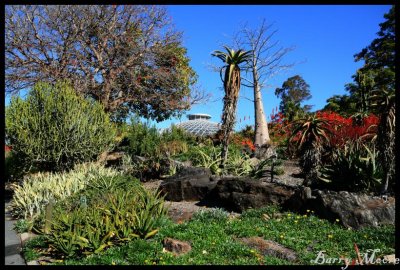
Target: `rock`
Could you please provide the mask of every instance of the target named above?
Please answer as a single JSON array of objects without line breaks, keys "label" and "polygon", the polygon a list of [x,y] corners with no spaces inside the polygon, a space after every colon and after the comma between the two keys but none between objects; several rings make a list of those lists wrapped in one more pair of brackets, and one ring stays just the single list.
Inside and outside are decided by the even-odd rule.
[{"label": "rock", "polygon": [[193,213],[192,211],[188,211],[175,209],[170,209],[168,212],[168,216],[176,223],[181,223],[185,221],[187,221],[191,219],[193,215]]},{"label": "rock", "polygon": [[388,197],[387,200],[365,194],[356,193],[352,193],[345,191],[339,191],[341,192],[314,190],[312,192],[312,196],[310,196],[309,191],[304,189],[298,189],[289,201],[285,205],[284,207],[293,211],[303,212],[307,209],[314,210],[317,216],[333,221],[337,219],[346,227],[349,228],[357,229],[370,226],[375,227],[386,224],[394,224],[395,218],[395,197]]},{"label": "rock", "polygon": [[267,144],[260,147],[256,147],[256,149],[254,153],[256,158],[263,159],[268,159],[274,156],[277,156],[277,154],[274,146],[272,145],[267,145]]},{"label": "rock", "polygon": [[214,181],[210,181],[211,171],[207,168],[187,167],[183,167],[178,173],[172,176],[165,180],[160,184],[159,189],[162,195],[166,195],[165,199],[171,201],[199,201],[203,199],[215,186],[218,183]]},{"label": "rock", "polygon": [[174,239],[170,238],[166,238],[165,240],[164,238],[163,244],[166,250],[172,252],[177,255],[180,255],[185,254],[191,251],[191,244],[185,241],[181,241]]},{"label": "rock", "polygon": [[37,235],[33,233],[25,232],[26,233],[22,233],[20,236],[22,246],[24,246],[26,242],[27,241],[37,236]]},{"label": "rock", "polygon": [[252,237],[248,238],[239,238],[239,242],[240,241],[251,248],[258,250],[258,251],[264,255],[271,256],[286,260],[293,262],[297,260],[297,255],[294,251],[283,246],[278,243],[274,242],[275,241],[266,240],[260,237]]},{"label": "rock", "polygon": [[288,187],[274,183],[267,183],[257,180],[245,177],[240,178],[224,178],[219,181],[213,191],[209,193],[205,199],[206,200],[215,202],[215,206],[225,207],[224,208],[238,212],[242,212],[247,209],[252,208],[257,208],[272,204],[282,204],[288,200],[294,193],[294,188]]}]

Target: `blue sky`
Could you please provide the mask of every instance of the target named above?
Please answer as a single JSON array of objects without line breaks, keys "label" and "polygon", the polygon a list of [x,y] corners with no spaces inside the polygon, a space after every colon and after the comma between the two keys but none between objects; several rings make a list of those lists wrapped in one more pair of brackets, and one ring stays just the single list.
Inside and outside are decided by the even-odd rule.
[{"label": "blue sky", "polygon": [[[281,46],[288,47],[295,46],[295,50],[287,54],[283,61],[289,63],[296,62],[303,62],[296,65],[290,70],[275,76],[270,82],[270,87],[263,89],[263,100],[265,112],[268,116],[279,104],[280,100],[274,94],[276,87],[280,87],[287,78],[298,74],[309,84],[312,98],[305,103],[314,105],[313,110],[320,109],[325,106],[327,99],[335,94],[345,94],[344,85],[352,81],[351,77],[363,63],[354,61],[354,55],[370,44],[379,30],[379,23],[384,21],[383,15],[390,10],[390,5],[248,5],[233,6],[211,5],[174,5],[167,7],[170,15],[177,29],[184,32],[183,44],[188,50],[188,56],[191,60],[190,64],[199,76],[198,81],[206,91],[212,93],[214,102],[203,105],[196,105],[187,113],[207,113],[212,116],[211,121],[220,122],[223,92],[221,88],[222,84],[219,74],[210,70],[209,64],[220,66],[222,62],[210,54],[215,50],[223,50],[222,45],[231,43],[231,36],[246,21],[250,27],[257,27],[264,17],[268,23],[274,23],[274,29],[278,30],[274,37],[274,41],[279,41]],[[238,105],[237,122],[236,129],[240,129],[247,124],[254,124],[254,112],[253,103],[245,98],[240,98]],[[175,118],[155,124],[160,128],[168,127],[172,123],[187,120],[184,115],[180,120]],[[242,97],[252,98],[252,89],[242,87],[241,92]]]},{"label": "blue sky", "polygon": [[[280,100],[274,94],[276,88],[281,86],[286,79],[295,75],[300,75],[309,84],[312,97],[306,104],[314,105],[313,111],[324,107],[328,98],[336,94],[346,94],[344,85],[352,81],[351,77],[363,63],[354,61],[354,55],[370,44],[379,30],[379,23],[384,21],[383,15],[389,11],[390,5],[212,5],[171,5],[167,8],[176,29],[183,32],[183,44],[187,49],[187,54],[190,59],[190,64],[199,76],[198,82],[207,92],[212,93],[212,101],[205,105],[195,105],[188,113],[206,113],[212,116],[211,121],[220,122],[222,111],[222,100],[223,96],[222,83],[218,72],[214,72],[210,69],[210,65],[221,66],[222,62],[210,54],[215,50],[223,50],[222,45],[230,45],[233,33],[239,30],[240,25],[247,22],[250,27],[254,28],[260,25],[261,21],[265,18],[267,24],[273,23],[278,32],[274,36],[273,41],[279,41],[281,46],[286,47],[294,46],[296,48],[287,54],[283,61],[285,63],[299,63],[290,70],[277,75],[269,82],[270,86],[262,90],[263,96],[264,109],[268,118],[273,108],[279,107]],[[252,99],[253,94],[252,89],[242,87],[238,105],[236,130],[254,124],[254,104],[247,99]],[[159,128],[166,128],[172,124],[187,120],[185,114],[181,119],[173,118],[159,123],[153,122]],[[6,105],[10,101],[7,96]]]}]

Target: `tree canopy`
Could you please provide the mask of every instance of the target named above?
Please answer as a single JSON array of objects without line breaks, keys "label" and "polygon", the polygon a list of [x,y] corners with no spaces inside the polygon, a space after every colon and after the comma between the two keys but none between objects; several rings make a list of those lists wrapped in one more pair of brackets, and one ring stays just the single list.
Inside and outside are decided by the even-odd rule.
[{"label": "tree canopy", "polygon": [[182,45],[182,33],[176,30],[169,20],[166,8],[161,6],[115,5],[74,5],[24,6],[7,6],[5,16],[5,50],[6,72],[5,76],[7,93],[17,93],[21,90],[29,88],[39,81],[43,81],[53,83],[61,79],[68,79],[77,92],[100,102],[108,112],[123,114],[134,111],[145,117],[160,121],[189,108],[191,103],[190,96],[191,87],[196,82],[197,76],[189,64],[189,59],[186,54],[186,50]]},{"label": "tree canopy", "polygon": [[301,76],[297,75],[289,78],[283,83],[281,88],[276,88],[275,93],[276,96],[281,98],[280,106],[280,110],[285,116],[290,122],[305,112],[309,111],[312,107],[309,105],[305,105],[301,108],[301,102],[308,100],[312,97],[310,93],[309,85],[305,81]]}]

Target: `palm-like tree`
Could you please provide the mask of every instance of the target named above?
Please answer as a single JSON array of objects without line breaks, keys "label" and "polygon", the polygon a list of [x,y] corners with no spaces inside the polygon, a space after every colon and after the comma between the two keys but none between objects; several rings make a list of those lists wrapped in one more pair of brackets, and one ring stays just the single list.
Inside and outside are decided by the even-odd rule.
[{"label": "palm-like tree", "polygon": [[379,158],[382,168],[385,173],[385,178],[382,184],[381,193],[387,193],[389,183],[395,179],[395,110],[395,90],[375,89],[372,96],[370,98],[372,107],[376,107],[380,113],[380,121],[378,126],[377,135],[377,144],[379,151]]},{"label": "palm-like tree", "polygon": [[[218,51],[214,51],[211,55],[217,57],[223,61],[225,65],[221,68],[220,73],[222,81],[223,81],[225,94],[222,118],[222,124],[221,128],[223,136],[223,143],[221,156],[222,158],[221,163],[221,167],[223,167],[227,159],[229,139],[229,135],[233,129],[235,119],[237,103],[238,98],[241,84],[241,76],[240,74],[241,70],[239,65],[250,60],[250,55],[251,51],[245,51],[240,49],[236,51],[225,46],[224,47],[227,52]],[[223,71],[225,71],[224,77],[222,77]]]},{"label": "palm-like tree", "polygon": [[293,123],[294,127],[290,140],[294,140],[296,137],[297,146],[300,152],[300,166],[305,177],[304,185],[309,186],[315,183],[318,178],[317,172],[321,161],[321,156],[324,143],[330,142],[328,137],[329,129],[328,130],[329,121],[320,117],[316,114],[314,114],[305,119],[299,119]]}]

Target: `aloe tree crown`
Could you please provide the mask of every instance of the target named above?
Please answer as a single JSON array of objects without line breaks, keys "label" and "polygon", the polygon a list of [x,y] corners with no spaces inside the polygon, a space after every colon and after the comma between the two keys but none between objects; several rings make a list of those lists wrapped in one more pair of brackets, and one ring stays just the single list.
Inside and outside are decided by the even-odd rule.
[{"label": "aloe tree crown", "polygon": [[233,71],[238,68],[241,63],[248,62],[251,58],[251,51],[245,51],[241,49],[240,49],[236,51],[226,46],[222,46],[226,49],[227,52],[223,52],[217,50],[212,53],[212,56],[215,56],[222,60],[226,65],[220,70],[221,78],[222,80],[222,71],[224,67],[226,68],[225,73],[225,79],[223,79],[224,85],[230,81],[231,80]]}]

